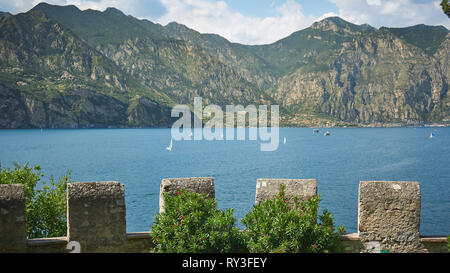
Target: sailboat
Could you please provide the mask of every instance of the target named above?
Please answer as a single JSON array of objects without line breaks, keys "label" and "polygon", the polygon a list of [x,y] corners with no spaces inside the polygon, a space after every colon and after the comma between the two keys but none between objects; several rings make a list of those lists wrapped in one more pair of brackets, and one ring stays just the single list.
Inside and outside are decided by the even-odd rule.
[{"label": "sailboat", "polygon": [[171,151],[173,147],[173,142],[171,138],[170,145],[167,147],[165,148],[169,151]]},{"label": "sailboat", "polygon": [[283,143],[286,144],[287,142],[287,140],[285,136],[284,139]]},{"label": "sailboat", "polygon": [[435,138],[435,134],[433,133],[431,133],[429,137],[430,139]]}]

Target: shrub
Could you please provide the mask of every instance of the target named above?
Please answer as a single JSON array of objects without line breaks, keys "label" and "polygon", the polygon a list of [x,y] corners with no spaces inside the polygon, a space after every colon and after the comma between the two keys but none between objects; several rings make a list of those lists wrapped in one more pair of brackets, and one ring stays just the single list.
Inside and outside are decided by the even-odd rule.
[{"label": "shrub", "polygon": [[448,236],[447,239],[447,245],[448,251],[450,254],[450,236]]},{"label": "shrub", "polygon": [[441,4],[439,5],[441,5],[443,10],[446,15],[450,18],[450,6],[448,2],[448,0],[442,0]]},{"label": "shrub", "polygon": [[325,211],[319,217],[319,223],[317,223],[318,212],[320,197],[315,196],[300,203],[295,199],[292,205],[286,198],[284,191],[285,187],[283,184],[280,191],[276,198],[270,199],[258,205],[254,206],[251,212],[246,215],[242,222],[245,225],[246,229],[243,233],[244,240],[248,249],[251,253],[278,253],[282,252],[291,253],[312,253],[343,252],[344,248],[342,243],[340,237],[345,231],[343,227],[339,227],[337,233],[334,229],[334,222],[331,213]]},{"label": "shrub", "polygon": [[51,176],[49,184],[44,182],[41,189],[37,189],[36,187],[43,176],[40,172],[41,168],[37,166],[30,168],[27,163],[23,168],[15,162],[13,170],[7,169],[2,169],[0,164],[0,184],[23,184],[25,193],[26,209],[27,237],[32,238],[57,237],[66,235],[66,192],[67,184],[70,180],[70,171],[56,182]]},{"label": "shrub", "polygon": [[233,216],[233,209],[229,209],[224,211],[218,209],[216,201],[203,194],[194,193],[183,189],[184,190],[177,190],[177,194],[173,196],[166,193],[164,194],[165,202],[165,212],[157,214],[155,223],[152,228],[152,236],[154,244],[152,251],[163,253],[222,253],[239,252],[241,244],[239,233],[235,225],[236,220]]}]

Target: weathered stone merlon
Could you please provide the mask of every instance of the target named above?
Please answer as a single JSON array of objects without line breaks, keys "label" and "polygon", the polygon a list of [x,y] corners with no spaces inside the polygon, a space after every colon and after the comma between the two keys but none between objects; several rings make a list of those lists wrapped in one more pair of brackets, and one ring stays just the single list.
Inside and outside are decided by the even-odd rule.
[{"label": "weathered stone merlon", "polygon": [[0,252],[24,252],[26,248],[26,219],[25,208],[26,210],[24,191],[24,186],[19,184],[0,184]]},{"label": "weathered stone merlon", "polygon": [[268,199],[273,198],[277,196],[280,190],[281,185],[284,184],[285,186],[285,195],[290,200],[297,196],[299,200],[303,200],[313,196],[317,195],[317,183],[316,179],[258,179],[257,182],[256,188],[255,203],[258,204]]},{"label": "weathered stone merlon", "polygon": [[110,252],[114,251],[115,247],[122,245],[126,242],[126,215],[124,186],[116,182],[103,182],[99,183],[72,183],[68,184],[67,193],[67,207],[68,237],[69,241],[76,241],[80,243],[82,252]]},{"label": "weathered stone merlon", "polygon": [[397,252],[422,252],[423,248],[420,242],[420,218],[421,202],[420,187],[418,182],[380,181],[361,181],[359,187],[358,216],[358,226],[359,236],[365,247],[367,252],[378,252],[382,251]]},{"label": "weathered stone merlon", "polygon": [[[125,187],[117,182],[93,182],[91,183],[69,183],[67,191],[67,215],[68,233],[66,237],[56,238],[26,239],[26,203],[23,185],[0,185],[0,252],[52,252],[67,253],[69,242],[78,241],[81,253],[102,252],[148,252],[153,244],[148,232],[136,234],[126,234]],[[358,233],[343,235],[342,239],[348,252],[404,252],[408,253],[419,252],[447,252],[447,238],[443,235],[439,237],[419,237],[421,201],[419,182],[377,181],[361,181],[359,185],[358,204]],[[280,186],[284,183],[286,198],[291,199],[297,197],[301,200],[317,194],[317,181],[313,179],[257,179],[255,200],[257,204],[279,194]],[[160,191],[160,209],[164,207],[163,193],[176,194],[177,189],[187,189],[193,192],[207,194],[211,199],[215,197],[214,178],[171,178],[162,180]]]},{"label": "weathered stone merlon", "polygon": [[176,193],[177,189],[186,189],[193,192],[197,193],[206,194],[211,198],[215,198],[214,178],[210,177],[200,177],[198,178],[171,178],[163,179],[160,187],[159,204],[160,212],[164,212],[164,206],[165,202],[164,200],[163,193],[165,192],[172,195]]}]

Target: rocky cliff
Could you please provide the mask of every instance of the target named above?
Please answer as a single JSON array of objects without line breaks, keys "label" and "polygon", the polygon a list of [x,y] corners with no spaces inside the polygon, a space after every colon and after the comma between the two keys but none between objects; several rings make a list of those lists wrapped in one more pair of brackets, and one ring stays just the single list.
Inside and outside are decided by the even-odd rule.
[{"label": "rocky cliff", "polygon": [[415,123],[428,121],[443,122],[449,122],[448,66],[449,34],[433,55],[426,54],[423,50],[408,43],[394,35],[386,29],[371,33],[353,41],[344,43],[338,51],[332,52],[324,58],[315,60],[313,66],[309,65],[301,66],[295,71],[283,77],[273,91],[274,98],[284,106],[290,108],[292,114],[303,111],[307,111],[326,114],[339,120],[360,123]]},{"label": "rocky cliff", "polygon": [[102,12],[91,10],[82,11],[74,6],[55,6],[42,3],[26,13],[15,15],[0,13],[0,128],[42,128],[141,127],[171,126],[170,107],[176,104],[192,104],[194,96],[202,96],[205,104],[280,104],[282,112],[282,125],[348,125],[450,123],[450,98],[448,93],[450,34],[446,28],[421,25],[405,28],[374,28],[368,25],[355,25],[336,17],[327,18],[270,45],[250,46],[232,43],[217,35],[199,33],[175,22],[164,26],[129,16],[112,7]]}]

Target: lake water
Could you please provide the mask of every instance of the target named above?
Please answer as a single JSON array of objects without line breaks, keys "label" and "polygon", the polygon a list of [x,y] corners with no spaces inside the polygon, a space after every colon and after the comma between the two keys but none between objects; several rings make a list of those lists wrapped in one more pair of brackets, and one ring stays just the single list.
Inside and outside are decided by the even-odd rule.
[{"label": "lake water", "polygon": [[[175,177],[193,177],[210,176],[215,178],[216,198],[220,208],[234,208],[236,217],[240,219],[250,210],[254,202],[257,178],[316,178],[318,182],[318,192],[322,197],[321,208],[332,212],[338,225],[344,225],[348,232],[357,232],[357,202],[358,185],[360,180],[383,180],[420,181],[422,198],[421,231],[422,235],[442,235],[450,233],[450,128],[369,128],[329,129],[331,136],[325,137],[322,130],[320,134],[313,134],[310,128],[280,128],[280,148],[274,152],[261,152],[259,141],[193,141],[173,142],[174,149],[169,152],[165,148],[170,143],[170,129],[52,130],[0,130],[0,162],[3,167],[12,167],[14,161],[21,164],[40,165],[45,176],[61,177],[67,170],[72,169],[72,181],[119,181],[125,185],[128,232],[148,231],[158,210],[158,198],[161,179]],[[437,136],[433,139],[428,138],[432,132]],[[286,136],[287,144],[281,143]]]}]

